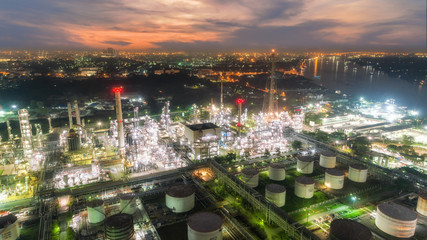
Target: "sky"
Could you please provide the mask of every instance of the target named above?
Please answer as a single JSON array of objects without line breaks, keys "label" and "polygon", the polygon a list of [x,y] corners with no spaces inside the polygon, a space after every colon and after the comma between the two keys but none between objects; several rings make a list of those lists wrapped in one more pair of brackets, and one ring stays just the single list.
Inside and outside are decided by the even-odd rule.
[{"label": "sky", "polygon": [[409,49],[426,50],[426,0],[233,0],[2,0],[0,11],[0,48],[15,49],[38,48],[86,48],[101,49],[111,47],[118,49],[203,50],[228,49],[297,48],[360,49]]}]

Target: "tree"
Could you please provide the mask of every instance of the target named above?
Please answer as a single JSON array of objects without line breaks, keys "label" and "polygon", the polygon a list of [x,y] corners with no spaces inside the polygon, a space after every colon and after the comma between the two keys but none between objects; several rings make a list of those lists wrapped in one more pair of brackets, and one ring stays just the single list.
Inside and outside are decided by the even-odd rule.
[{"label": "tree", "polygon": [[302,149],[302,143],[303,142],[296,140],[292,142],[291,145],[294,150],[298,150]]},{"label": "tree", "polygon": [[371,144],[367,137],[358,137],[351,141],[351,148],[357,156],[358,155],[363,156],[367,156],[371,149]]},{"label": "tree", "polygon": [[264,156],[266,157],[270,157],[271,155],[269,150],[267,149],[265,149]]},{"label": "tree", "polygon": [[402,141],[403,145],[410,145],[414,144],[414,138],[413,136],[403,135],[402,136]]}]

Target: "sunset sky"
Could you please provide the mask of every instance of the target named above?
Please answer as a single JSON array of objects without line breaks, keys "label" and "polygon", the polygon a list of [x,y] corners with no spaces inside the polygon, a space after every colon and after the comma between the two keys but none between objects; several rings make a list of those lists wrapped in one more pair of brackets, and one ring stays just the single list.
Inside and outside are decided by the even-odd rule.
[{"label": "sunset sky", "polygon": [[176,50],[199,49],[223,49],[286,48],[379,49],[426,49],[426,0],[234,0],[3,0],[0,9],[0,48],[104,48],[111,47],[119,49],[172,49]]}]

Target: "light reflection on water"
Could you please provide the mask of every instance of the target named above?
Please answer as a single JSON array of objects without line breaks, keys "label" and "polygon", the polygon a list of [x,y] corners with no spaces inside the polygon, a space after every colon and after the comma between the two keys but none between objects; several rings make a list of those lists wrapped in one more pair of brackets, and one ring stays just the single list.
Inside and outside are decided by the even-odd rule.
[{"label": "light reflection on water", "polygon": [[427,86],[417,85],[401,79],[388,77],[384,72],[377,71],[370,67],[362,67],[355,64],[351,63],[344,58],[330,58],[326,57],[322,58],[320,57],[316,60],[307,61],[307,67],[304,72],[304,76],[311,79],[316,83],[320,85],[331,89],[338,90],[356,97],[362,97],[379,101],[383,101],[393,97],[398,105],[406,106],[410,109],[416,110],[426,116],[427,114]]}]

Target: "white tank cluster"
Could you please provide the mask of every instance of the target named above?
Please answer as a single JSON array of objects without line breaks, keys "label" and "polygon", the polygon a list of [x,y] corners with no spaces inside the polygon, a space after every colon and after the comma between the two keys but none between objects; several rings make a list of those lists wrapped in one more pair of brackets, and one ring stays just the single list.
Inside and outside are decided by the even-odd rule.
[{"label": "white tank cluster", "polygon": [[373,238],[372,233],[369,228],[362,224],[353,220],[347,219],[336,219],[331,222],[330,228],[329,239],[334,240],[369,240]]},{"label": "white tank cluster", "polygon": [[426,192],[422,194],[419,194],[418,199],[416,211],[420,214],[424,216],[427,216],[427,192]]},{"label": "white tank cluster", "polygon": [[132,215],[127,214],[123,213],[118,213],[120,214],[115,214],[107,218],[106,222],[105,223],[105,229],[104,233],[105,235],[105,239],[110,240],[129,240],[134,239],[134,228],[133,219]]},{"label": "white tank cluster", "polygon": [[295,178],[295,194],[297,197],[304,198],[308,199],[313,197],[314,193],[314,189],[315,183],[313,179],[309,177],[302,176]]},{"label": "white tank cluster", "polygon": [[386,233],[395,237],[402,238],[409,238],[414,236],[417,222],[417,216],[415,212],[407,208],[400,205],[393,203],[389,202],[387,203],[383,203],[377,206],[377,215],[375,221],[376,226],[381,230]]},{"label": "white tank cluster", "polygon": [[104,221],[105,217],[105,212],[104,201],[99,199],[95,199],[97,200],[93,200],[87,203],[88,219],[89,223],[96,224],[101,222]]},{"label": "white tank cluster", "polygon": [[187,225],[188,235],[188,240],[211,240],[209,239],[221,240],[223,239],[222,232],[222,220],[220,216],[214,213],[208,212],[199,212],[194,214],[189,217]]},{"label": "white tank cluster", "polygon": [[190,185],[180,184],[169,187],[166,191],[166,195],[165,197],[166,201],[166,205],[168,208],[172,210],[172,212],[179,213],[187,212],[194,208],[195,202],[195,192],[194,188]]},{"label": "white tank cluster", "polygon": [[279,163],[278,162],[274,163],[271,163],[268,168],[268,175],[271,180],[277,181],[281,181],[285,180],[286,176],[286,167],[283,163]]},{"label": "white tank cluster", "polygon": [[309,174],[313,173],[314,165],[314,158],[311,156],[298,156],[297,159],[297,171],[304,174]]},{"label": "white tank cluster", "polygon": [[345,173],[342,171],[338,169],[333,168],[331,169],[327,169],[325,173],[325,186],[332,189],[342,189],[344,185],[344,181]]},{"label": "white tank cluster", "polygon": [[319,163],[320,166],[326,168],[335,168],[336,164],[336,155],[334,153],[330,152],[324,152],[320,154],[320,158]]},{"label": "white tank cluster", "polygon": [[136,211],[137,206],[136,205],[136,198],[135,194],[122,194],[124,195],[120,195],[120,209],[121,213],[123,213],[133,215]]},{"label": "white tank cluster", "polygon": [[19,228],[18,219],[15,215],[11,214],[7,214],[9,215],[1,216],[0,219],[0,239],[5,240],[14,240],[18,239],[20,235]]},{"label": "white tank cluster", "polygon": [[367,180],[368,172],[368,168],[366,165],[360,164],[350,164],[349,168],[348,177],[351,181],[359,183],[365,183]]},{"label": "white tank cluster", "polygon": [[242,181],[248,185],[249,187],[254,188],[258,186],[259,178],[259,174],[257,169],[253,168],[246,168],[241,171],[241,177]]},{"label": "white tank cluster", "polygon": [[282,207],[285,205],[286,199],[286,189],[284,186],[277,184],[273,183],[271,184],[267,184],[265,188],[265,198],[274,204],[278,207]]}]

